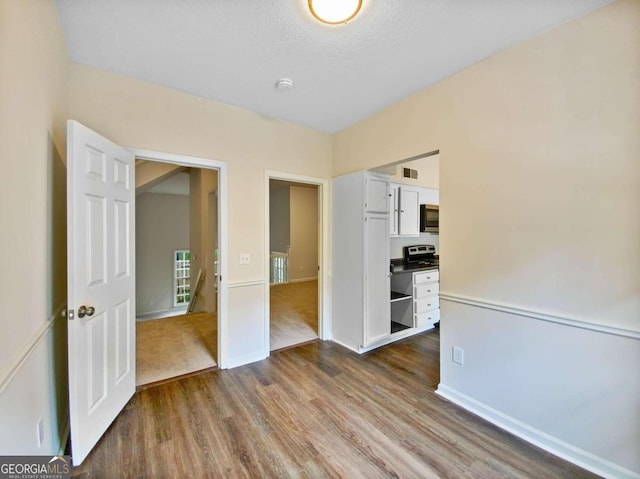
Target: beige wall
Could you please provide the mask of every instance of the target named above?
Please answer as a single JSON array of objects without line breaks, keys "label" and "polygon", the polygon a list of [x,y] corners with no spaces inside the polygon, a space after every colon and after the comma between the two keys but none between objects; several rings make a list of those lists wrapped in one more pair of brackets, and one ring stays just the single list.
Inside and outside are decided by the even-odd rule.
[{"label": "beige wall", "polygon": [[[390,180],[395,183],[439,189],[439,155],[434,155],[428,157],[400,164],[395,167],[395,173],[390,176]],[[418,171],[418,179],[407,178],[403,177],[403,168],[407,167]]]},{"label": "beige wall", "polygon": [[[0,449],[6,453],[57,453],[65,408],[64,359],[64,321],[47,323],[65,297],[64,185],[65,117],[74,118],[121,145],[222,160],[229,163],[229,283],[264,280],[264,169],[325,178],[402,159],[437,149],[441,149],[442,290],[632,331],[640,331],[640,217],[636,208],[640,201],[640,54],[640,2],[623,0],[485,60],[334,136],[257,114],[68,62],[53,0],[0,0],[0,157],[4,163],[0,209],[3,275],[0,320],[4,334],[0,338],[0,423]],[[544,322],[483,312],[481,329],[466,328],[480,317],[444,304],[442,314],[442,384],[549,435],[621,466],[640,471],[637,457],[639,386],[633,365],[640,361],[637,340]],[[257,359],[255,352],[263,340],[263,288],[231,288],[229,304],[241,306],[230,318],[230,350],[243,350],[234,363]],[[465,368],[453,368],[447,358],[452,344],[464,346],[467,352]],[[33,433],[38,416],[45,419],[45,445],[37,450]],[[251,265],[238,265],[238,254],[250,252]],[[490,222],[478,211],[492,211]],[[599,360],[599,351],[606,351],[606,361]]]},{"label": "beige wall", "polygon": [[318,186],[298,186],[290,185],[290,237],[289,280],[294,281],[318,277],[318,237],[319,223],[318,210]]},{"label": "beige wall", "polygon": [[[268,272],[265,267],[265,170],[328,178],[331,174],[332,137],[328,134],[267,117],[242,109],[225,105],[121,76],[74,64],[69,71],[69,116],[120,145],[223,161],[227,163],[228,179],[228,274],[222,281],[238,294],[229,293],[228,324],[219,330],[226,339],[221,366],[229,367],[263,359],[268,353],[264,293],[257,294],[258,284],[268,282]],[[239,255],[247,252],[251,259],[249,264],[239,264]],[[260,313],[249,317],[243,316],[247,311]],[[259,301],[259,304],[244,304],[236,302]]]},{"label": "beige wall", "polygon": [[0,336],[0,364],[4,363],[20,350],[65,298],[65,268],[64,256],[53,257],[52,244],[63,236],[67,225],[52,221],[53,215],[59,215],[60,211],[53,211],[52,205],[65,209],[65,190],[54,186],[60,167],[64,168],[66,128],[65,123],[65,85],[68,62],[53,3],[47,2],[22,2],[3,0],[0,4],[0,149],[4,172],[1,176],[3,201],[0,202],[0,219],[3,225],[2,243],[0,261],[4,269],[0,318],[11,322],[12,335],[4,334]]},{"label": "beige wall", "polygon": [[189,196],[149,193],[144,193],[136,196],[136,316],[173,309],[174,293],[173,275],[174,271],[173,252],[179,249],[189,249]]},{"label": "beige wall", "polygon": [[[264,173],[266,169],[324,178],[331,177],[332,137],[328,134],[266,117],[246,110],[213,102],[154,85],[74,64],[70,69],[70,88],[69,115],[117,143],[122,145],[225,161],[229,166],[229,282],[244,282],[268,279],[264,266]],[[250,265],[239,265],[238,257],[242,253],[251,253]]]},{"label": "beige wall", "polygon": [[[0,221],[3,226],[0,238],[0,262],[3,266],[0,293],[0,422],[0,450],[4,454],[46,454],[58,452],[66,415],[65,323],[57,314],[63,306],[66,295],[65,140],[67,57],[53,1],[0,0],[0,157],[4,171],[0,177]],[[35,433],[36,420],[43,417],[45,442],[37,449]]]},{"label": "beige wall", "polygon": [[[441,390],[449,398],[557,452],[613,477],[627,477],[628,471],[640,472],[640,380],[633,365],[640,364],[640,93],[640,1],[621,0],[478,63],[334,136],[334,175],[374,166],[440,149],[440,214],[441,292],[453,298],[441,301]],[[452,346],[465,349],[465,366],[451,363]]]},{"label": "beige wall", "polygon": [[640,104],[639,1],[623,0],[487,59],[334,136],[334,175],[382,164],[440,148],[441,246],[446,275],[442,285],[447,291],[577,316],[587,321],[640,330],[640,216],[637,209],[640,202]]}]

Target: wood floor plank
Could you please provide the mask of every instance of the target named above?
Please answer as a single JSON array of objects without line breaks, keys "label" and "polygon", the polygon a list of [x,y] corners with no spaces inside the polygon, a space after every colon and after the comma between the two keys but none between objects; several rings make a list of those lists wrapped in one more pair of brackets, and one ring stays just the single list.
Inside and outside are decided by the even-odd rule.
[{"label": "wood floor plank", "polygon": [[267,360],[230,370],[213,370],[139,391],[112,425],[82,466],[73,470],[73,477],[190,478],[453,478],[591,478],[595,476],[523,441],[444,400],[433,392],[439,381],[439,332],[435,330],[359,355],[334,343],[320,341],[276,352]]},{"label": "wood floor plank", "polygon": [[272,351],[277,350],[318,338],[318,280],[271,285],[270,290],[270,346]]}]

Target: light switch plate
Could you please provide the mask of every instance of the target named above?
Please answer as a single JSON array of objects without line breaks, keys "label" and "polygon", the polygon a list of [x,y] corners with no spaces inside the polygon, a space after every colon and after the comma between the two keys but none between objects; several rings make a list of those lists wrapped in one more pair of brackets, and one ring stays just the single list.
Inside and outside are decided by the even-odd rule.
[{"label": "light switch plate", "polygon": [[452,358],[453,362],[462,365],[464,364],[464,351],[462,348],[453,346],[452,351]]}]

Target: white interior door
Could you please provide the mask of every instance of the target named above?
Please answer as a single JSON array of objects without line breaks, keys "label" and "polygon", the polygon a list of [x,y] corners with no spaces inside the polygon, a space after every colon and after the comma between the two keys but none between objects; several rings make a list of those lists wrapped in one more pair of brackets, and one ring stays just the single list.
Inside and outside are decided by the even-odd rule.
[{"label": "white interior door", "polygon": [[132,154],[71,119],[67,127],[67,154],[68,316],[69,402],[72,452],[74,466],[82,462],[118,414],[135,392],[135,299],[134,242],[135,199],[134,158]]}]

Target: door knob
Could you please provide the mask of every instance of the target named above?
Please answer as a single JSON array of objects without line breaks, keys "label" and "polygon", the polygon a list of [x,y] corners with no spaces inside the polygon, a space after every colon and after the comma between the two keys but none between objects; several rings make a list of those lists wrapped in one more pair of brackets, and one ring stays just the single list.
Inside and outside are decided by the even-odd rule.
[{"label": "door knob", "polygon": [[85,306],[83,305],[78,308],[77,314],[79,318],[83,318],[85,315],[90,317],[91,316],[95,313],[95,308],[92,306]]}]

